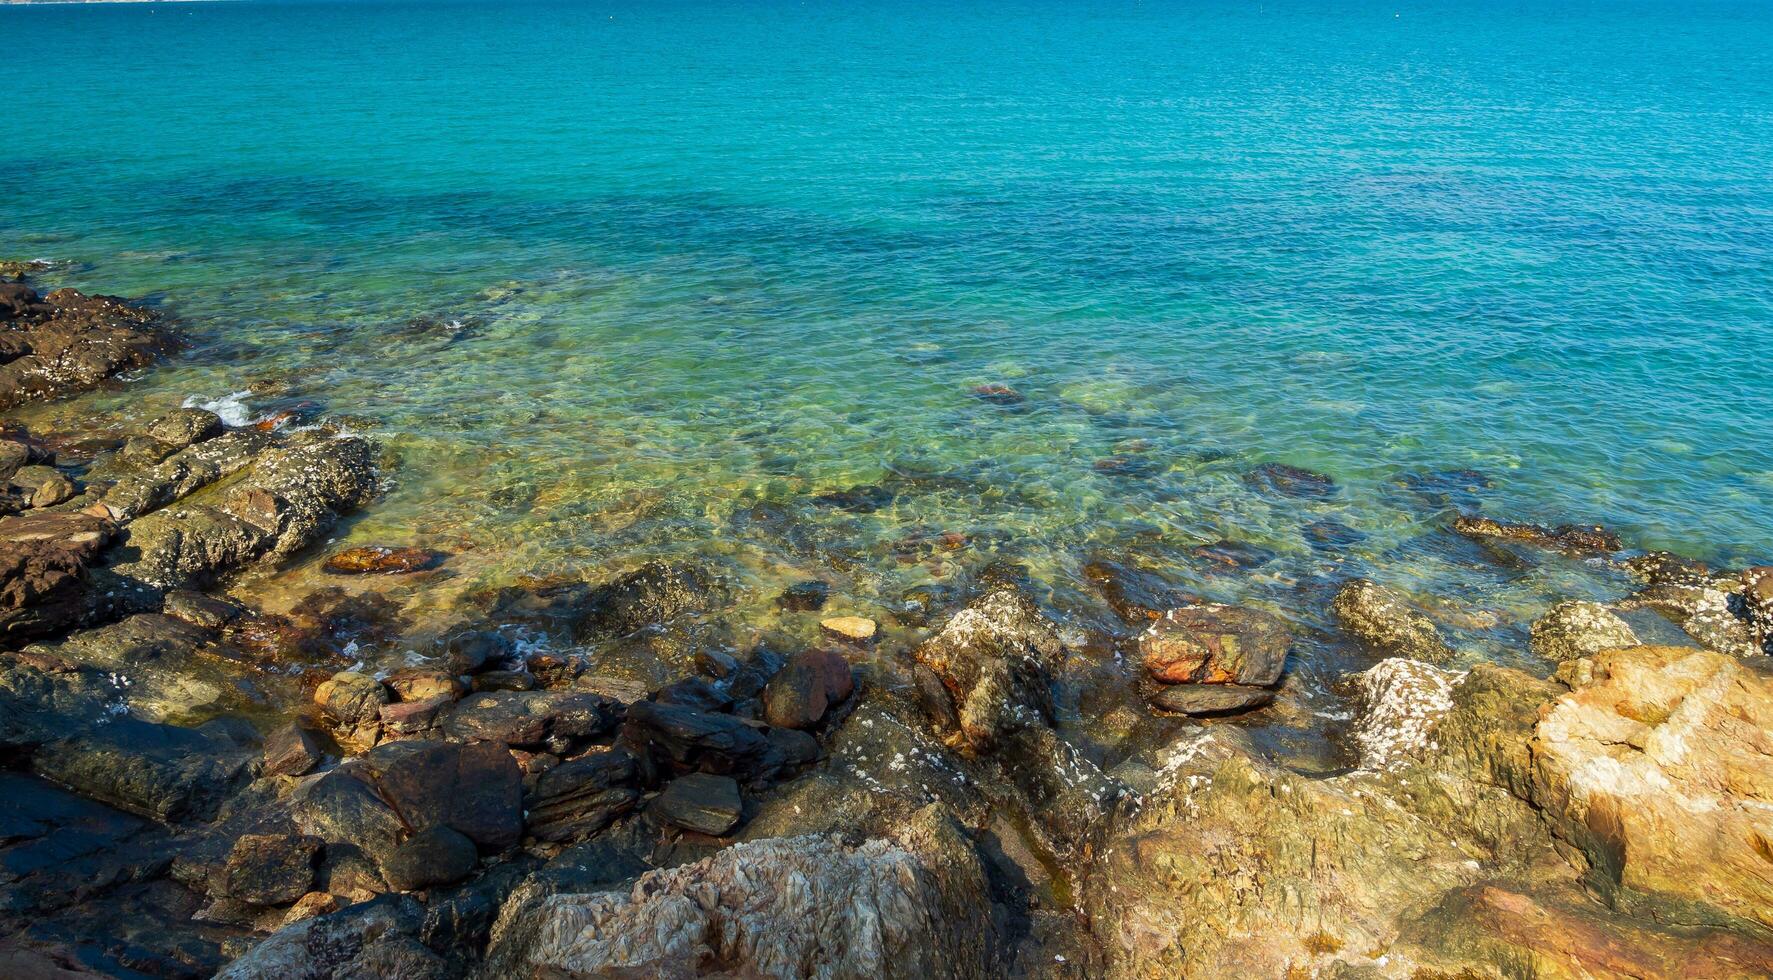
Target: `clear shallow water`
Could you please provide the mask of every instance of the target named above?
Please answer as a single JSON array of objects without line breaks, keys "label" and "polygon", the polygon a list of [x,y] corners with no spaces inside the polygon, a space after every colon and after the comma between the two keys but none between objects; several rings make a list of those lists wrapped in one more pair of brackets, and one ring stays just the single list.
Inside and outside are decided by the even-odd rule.
[{"label": "clear shallow water", "polygon": [[[648,555],[694,553],[724,566],[764,601],[781,581],[826,576],[844,607],[879,613],[914,585],[952,580],[996,556],[1026,562],[1064,597],[1091,555],[1131,555],[1216,595],[1259,595],[1293,609],[1296,590],[1360,570],[1455,598],[1479,642],[1560,592],[1602,589],[1582,569],[1492,570],[1429,537],[1448,511],[1396,486],[1399,473],[1471,467],[1489,476],[1483,509],[1512,519],[1603,521],[1637,545],[1739,561],[1773,549],[1773,366],[1773,8],[1758,3],[1494,4],[1466,3],[765,4],[231,4],[0,8],[12,46],[0,80],[20,118],[0,147],[0,256],[79,262],[53,282],[160,300],[182,317],[194,352],[129,389],[25,414],[40,425],[105,411],[124,417],[248,388],[256,410],[308,399],[378,434],[400,459],[390,497],[348,531],[361,542],[426,543],[456,551],[451,589],[484,588],[522,573],[599,575]],[[1342,486],[1326,501],[1265,498],[1239,477],[1268,460],[1321,469]],[[1190,549],[1226,537],[1277,553],[1257,571],[1219,574]],[[885,483],[871,514],[819,505],[818,493]],[[1000,407],[969,394],[980,383],[1012,384],[1028,401]],[[1365,537],[1314,545],[1307,526],[1328,519]],[[941,531],[970,536],[958,553],[904,540]]]}]

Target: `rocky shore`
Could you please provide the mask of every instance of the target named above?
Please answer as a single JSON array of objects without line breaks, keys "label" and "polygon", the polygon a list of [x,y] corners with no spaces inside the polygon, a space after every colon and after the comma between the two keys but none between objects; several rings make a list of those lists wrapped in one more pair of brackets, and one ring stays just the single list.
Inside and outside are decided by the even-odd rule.
[{"label": "rocky shore", "polygon": [[[1279,610],[1208,601],[1113,556],[1090,561],[1076,586],[1100,606],[1084,623],[1051,607],[1017,569],[991,565],[919,605],[916,626],[845,614],[817,581],[789,588],[774,604],[824,624],[817,643],[744,633],[730,620],[741,597],[718,569],[656,561],[599,575],[509,582],[437,636],[414,631],[376,588],[323,587],[278,613],[230,597],[229,582],[329,551],[328,530],[374,502],[388,463],[376,442],[319,419],[238,426],[189,407],[96,447],[72,434],[0,429],[0,977],[40,977],[1245,977],[1415,978],[1767,976],[1773,965],[1773,568],[1719,570],[1666,553],[1636,553],[1603,527],[1523,525],[1469,513],[1448,523],[1483,559],[1520,565],[1574,559],[1614,567],[1634,584],[1608,601],[1572,596],[1532,623],[1524,656],[1542,670],[1465,663],[1428,598],[1376,577],[1346,579],[1321,598],[1322,611],[1364,662],[1336,682],[1346,714],[1322,730],[1338,767],[1306,770],[1271,750],[1248,722],[1267,713],[1301,713],[1299,627]],[[175,351],[170,323],[131,303],[0,279],[0,407],[75,394]],[[326,572],[352,582],[422,578],[442,556],[391,541],[326,553]],[[1328,477],[1272,463],[1249,472],[1259,492],[1313,498],[1337,491]],[[1112,709],[1080,709],[1084,689],[1117,692]],[[364,660],[369,647],[404,652],[390,669]],[[1076,714],[1101,738],[1072,737]]]}]

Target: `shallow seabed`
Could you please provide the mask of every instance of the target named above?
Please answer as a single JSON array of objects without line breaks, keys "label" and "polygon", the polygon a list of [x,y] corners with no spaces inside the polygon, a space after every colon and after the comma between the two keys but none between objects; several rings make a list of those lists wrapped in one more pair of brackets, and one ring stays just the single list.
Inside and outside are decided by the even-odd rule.
[{"label": "shallow seabed", "polygon": [[[1440,530],[1457,509],[1522,520],[1605,522],[1634,544],[1734,563],[1765,557],[1773,536],[1773,390],[1764,348],[1773,304],[1773,7],[1720,2],[1577,5],[1235,3],[1110,5],[1014,4],[251,4],[0,9],[0,27],[21,38],[5,88],[32,121],[0,144],[0,255],[61,261],[42,282],[154,299],[181,317],[190,352],[122,389],[18,414],[34,428],[137,421],[176,404],[222,402],[249,419],[286,409],[345,418],[390,450],[387,497],[339,535],[340,542],[428,545],[454,556],[422,582],[373,582],[406,598],[420,620],[449,618],[457,601],[526,576],[606,577],[651,557],[696,557],[732,579],[749,623],[811,631],[808,614],[777,614],[770,601],[788,581],[827,579],[834,609],[894,620],[908,588],[960,581],[998,558],[1025,564],[1056,606],[1086,621],[1102,613],[1079,568],[1107,556],[1163,572],[1208,596],[1267,604],[1305,628],[1302,684],[1330,679],[1342,664],[1320,627],[1329,583],[1364,573],[1430,597],[1466,657],[1520,658],[1525,623],[1556,597],[1617,594],[1613,572],[1578,562],[1510,565]],[[1335,492],[1299,499],[1250,486],[1243,474],[1268,461],[1330,474]],[[236,591],[274,606],[322,582],[315,559],[292,572],[241,582]],[[979,385],[1009,385],[1022,399],[977,397]]]}]

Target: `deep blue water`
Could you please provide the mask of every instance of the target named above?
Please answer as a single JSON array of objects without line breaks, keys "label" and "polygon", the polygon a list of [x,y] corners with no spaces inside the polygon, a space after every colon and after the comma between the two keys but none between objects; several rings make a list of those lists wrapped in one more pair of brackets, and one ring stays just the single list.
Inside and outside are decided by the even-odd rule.
[{"label": "deep blue water", "polygon": [[[1224,537],[1275,549],[1292,577],[1348,562],[1409,565],[1412,540],[1446,518],[1397,488],[1399,473],[1469,467],[1489,475],[1483,509],[1504,518],[1604,521],[1634,544],[1738,560],[1773,552],[1773,4],[1404,2],[762,3],[231,3],[0,7],[9,52],[0,73],[14,121],[0,142],[0,257],[63,259],[56,281],[161,301],[185,318],[193,353],[131,386],[46,413],[137,412],[251,388],[255,410],[306,398],[374,427],[400,455],[399,486],[356,535],[467,540],[486,557],[485,574],[601,564],[675,548],[712,549],[764,577],[843,575],[865,600],[950,571],[941,561],[897,563],[882,543],[942,529],[1063,578],[1088,554],[1135,540],[1186,565],[1188,547]],[[1266,460],[1321,469],[1343,486],[1330,501],[1271,500],[1238,478]],[[856,515],[807,503],[813,494],[921,474],[878,513]],[[761,500],[804,509],[800,544],[752,536],[736,512]],[[1302,529],[1329,519],[1367,535],[1329,559]],[[1013,385],[1028,401],[1006,408],[969,394],[987,382]],[[828,567],[837,552],[882,559],[874,571]],[[464,321],[464,332],[410,326],[414,316]],[[1436,584],[1441,573],[1423,566],[1394,574]]]}]

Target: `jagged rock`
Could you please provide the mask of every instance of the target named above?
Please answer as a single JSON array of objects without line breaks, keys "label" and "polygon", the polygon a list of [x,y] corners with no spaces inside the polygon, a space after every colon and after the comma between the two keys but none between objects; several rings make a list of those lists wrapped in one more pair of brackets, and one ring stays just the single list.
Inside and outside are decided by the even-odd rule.
[{"label": "jagged rock", "polygon": [[761,731],[732,716],[653,702],[640,702],[630,706],[622,731],[622,740],[641,762],[643,771],[663,773],[700,771],[733,776],[746,784],[764,784],[778,776],[789,763],[782,749]]},{"label": "jagged rock", "polygon": [[323,755],[313,734],[306,729],[291,722],[276,730],[266,738],[262,767],[263,774],[269,775],[298,776],[307,774],[322,761]]},{"label": "jagged rock", "polygon": [[294,835],[246,835],[237,839],[220,874],[219,891],[221,895],[257,906],[285,905],[294,902],[310,891],[315,879],[315,868],[323,843],[319,838]]},{"label": "jagged rock", "polygon": [[[851,847],[832,837],[813,836],[738,844],[700,862],[646,875],[632,889],[585,894],[559,894],[532,902],[509,902],[494,930],[487,968],[499,975],[530,975],[552,971],[578,974],[688,976],[713,969],[745,976],[851,978],[980,978],[998,975],[998,943],[984,866],[957,826],[936,807],[922,812],[895,840],[877,839]],[[699,901],[695,896],[719,894],[719,902]]]},{"label": "jagged rock", "polygon": [[738,783],[730,777],[698,773],[690,773],[673,779],[650,805],[651,812],[664,822],[681,828],[713,836],[721,836],[732,830],[738,823],[744,807]]},{"label": "jagged rock", "polygon": [[1773,655],[1773,566],[1757,566],[1745,570],[1742,574],[1744,611],[1753,642],[1764,652]]},{"label": "jagged rock", "polygon": [[424,920],[424,909],[407,895],[388,896],[286,926],[217,973],[217,980],[287,980],[315,978],[387,978],[401,980],[441,980],[451,974],[446,962],[418,939]]},{"label": "jagged rock", "polygon": [[1642,907],[1663,921],[1707,925],[1744,921],[1773,926],[1773,875],[1769,875],[1766,841],[1773,840],[1773,681],[1718,653],[1685,648],[1641,647],[1601,652],[1593,658],[1588,682],[1560,699],[1537,726],[1532,748],[1533,799],[1552,819],[1557,832],[1588,857],[1591,881],[1624,907]]},{"label": "jagged rock", "polygon": [[228,599],[186,590],[175,590],[165,594],[162,611],[166,615],[205,629],[217,630],[239,619],[248,611],[241,605]]},{"label": "jagged rock", "polygon": [[211,632],[161,614],[138,614],[99,628],[73,633],[61,642],[32,645],[29,650],[105,671],[132,714],[149,721],[186,724],[204,720],[224,710],[247,707],[247,700],[235,685],[206,679],[197,668],[198,654],[216,638]]},{"label": "jagged rock", "polygon": [[122,715],[69,737],[40,747],[31,758],[33,771],[86,795],[163,823],[211,819],[227,796],[244,783],[256,754],[224,725],[191,729],[152,723]]},{"label": "jagged rock", "polygon": [[[156,507],[162,508],[133,521],[127,529],[124,560],[113,566],[117,572],[161,588],[187,587],[255,560],[287,556],[311,543],[342,514],[365,504],[376,488],[373,446],[362,438],[303,433],[282,444],[259,450],[267,436],[236,432],[184,449],[154,469],[160,476],[144,477],[139,484],[118,483],[104,500],[111,512],[126,517]],[[219,505],[164,506],[190,490],[246,468],[246,472],[229,485]]]},{"label": "jagged rock", "polygon": [[853,674],[847,659],[834,651],[808,650],[793,656],[770,681],[763,691],[764,717],[774,727],[802,729],[816,726],[824,717],[829,707],[849,697],[854,688]]},{"label": "jagged rock", "polygon": [[220,417],[213,412],[199,408],[182,408],[173,411],[153,421],[145,431],[145,435],[159,442],[179,449],[223,435],[225,428]]},{"label": "jagged rock", "polygon": [[86,572],[113,533],[113,525],[104,519],[80,512],[0,517],[0,643],[61,632],[79,624],[95,603]]},{"label": "jagged rock", "polygon": [[313,699],[329,719],[339,727],[341,737],[357,745],[373,745],[379,733],[381,708],[391,700],[387,687],[373,677],[357,671],[342,671],[335,674],[315,690]]},{"label": "jagged rock", "polygon": [[131,520],[181,499],[205,487],[247,469],[274,441],[268,436],[245,429],[176,451],[151,467],[123,474],[104,495],[104,504],[116,520]]},{"label": "jagged rock", "polygon": [[1200,603],[1169,610],[1140,635],[1139,648],[1146,671],[1156,680],[1168,684],[1236,684],[1254,687],[1271,686],[1280,680],[1291,641],[1290,631],[1279,618],[1259,610],[1213,603]]},{"label": "jagged rock", "polygon": [[984,751],[1000,738],[1030,724],[1046,724],[1052,717],[1051,675],[1065,657],[1057,631],[1028,598],[1014,588],[1000,587],[987,592],[951,618],[941,631],[914,649],[913,659],[939,678],[954,704],[960,739],[972,751]]},{"label": "jagged rock", "polygon": [[1363,769],[1383,770],[1414,760],[1438,748],[1431,738],[1442,717],[1453,707],[1451,689],[1463,676],[1417,661],[1391,657],[1352,677],[1358,698],[1358,712],[1349,734]]},{"label": "jagged rock", "polygon": [[0,319],[8,323],[3,333],[4,357],[0,359],[0,409],[11,408],[26,401],[48,398],[89,388],[122,371],[147,365],[172,348],[172,342],[154,313],[111,297],[84,295],[72,289],[59,289],[42,298],[24,284],[8,283],[0,297]]},{"label": "jagged rock", "polygon": [[1705,585],[1710,583],[1716,576],[1705,562],[1664,551],[1656,551],[1625,559],[1624,566],[1634,577],[1650,585]]},{"label": "jagged rock", "polygon": [[1751,629],[1740,579],[1717,578],[1698,584],[1652,584],[1621,601],[1618,606],[1623,609],[1651,609],[1679,625],[1683,631],[1707,648],[1738,657],[1752,656],[1761,651]]},{"label": "jagged rock", "polygon": [[1554,663],[1592,655],[1604,650],[1638,645],[1638,639],[1629,625],[1601,604],[1583,601],[1567,601],[1558,604],[1531,625],[1531,650]]},{"label": "jagged rock", "polygon": [[626,635],[649,626],[659,625],[688,612],[703,608],[714,600],[716,585],[709,576],[697,569],[654,562],[590,590],[584,597],[582,611],[574,625],[575,637],[584,640]]},{"label": "jagged rock", "polygon": [[78,496],[79,488],[58,470],[47,466],[25,466],[16,470],[10,478],[11,488],[19,493],[26,506],[33,508],[49,508]]},{"label": "jagged rock", "polygon": [[1451,658],[1454,652],[1443,639],[1435,623],[1397,592],[1366,579],[1354,579],[1341,588],[1333,602],[1333,610],[1343,630],[1372,649],[1389,657],[1442,663]]},{"label": "jagged rock", "polygon": [[420,890],[458,881],[472,872],[479,860],[475,842],[447,826],[438,825],[416,833],[396,848],[383,869],[390,887],[402,891]]},{"label": "jagged rock", "polygon": [[387,676],[383,682],[399,701],[422,701],[443,696],[453,701],[461,692],[460,685],[455,676],[443,670],[416,668],[403,668]]},{"label": "jagged rock", "polygon": [[1590,557],[1614,553],[1621,549],[1622,544],[1618,536],[1606,528],[1594,525],[1562,525],[1552,528],[1532,524],[1503,522],[1479,516],[1463,515],[1455,519],[1452,526],[1457,533],[1476,539],[1498,539],[1518,542],[1561,552],[1576,557]]},{"label": "jagged rock", "polygon": [[562,763],[542,774],[524,800],[527,833],[539,840],[557,843],[579,840],[597,833],[635,806],[640,794],[634,787],[637,771],[633,756],[620,748],[594,753]]}]

